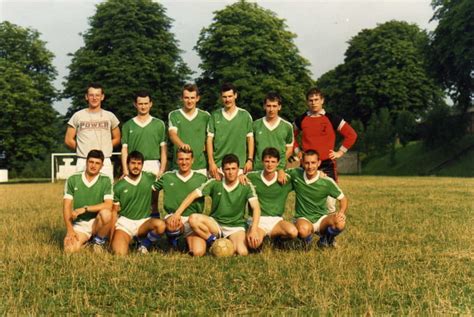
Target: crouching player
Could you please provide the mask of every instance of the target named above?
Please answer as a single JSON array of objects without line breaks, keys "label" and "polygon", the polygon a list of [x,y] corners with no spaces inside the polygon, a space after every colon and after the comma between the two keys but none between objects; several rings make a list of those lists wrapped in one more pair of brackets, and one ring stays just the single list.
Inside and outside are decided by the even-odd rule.
[{"label": "crouching player", "polygon": [[[292,185],[290,180],[283,184],[277,182],[278,176],[277,170],[280,162],[280,153],[276,148],[268,147],[262,151],[261,161],[265,170],[252,172],[247,174],[248,178],[255,187],[261,209],[261,214],[258,232],[261,239],[267,234],[270,238],[276,238],[276,242],[282,242],[282,239],[293,239],[297,237],[298,232],[295,226],[290,222],[283,220],[282,216],[284,212],[288,194],[292,191]],[[291,177],[287,175],[288,180]]]},{"label": "crouching player", "polygon": [[[239,161],[236,155],[232,154],[228,154],[223,157],[222,164],[222,169],[224,174],[224,178],[222,182],[214,179],[209,180],[200,187],[189,194],[171,218],[172,223],[180,221],[181,215],[184,211],[195,199],[206,195],[211,197],[212,201],[211,212],[210,216],[195,213],[190,215],[189,220],[190,225],[194,232],[202,238],[206,240],[207,245],[211,246],[214,241],[219,237],[230,238],[238,255],[248,255],[248,247],[253,248],[257,248],[261,245],[262,240],[258,233],[258,227],[260,216],[260,208],[254,188],[251,184],[244,185],[239,182],[238,174],[239,170]],[[249,228],[247,236],[245,230],[245,214],[247,202],[249,203],[253,211],[253,225]]]},{"label": "crouching player", "polygon": [[[312,234],[315,233],[321,237],[317,245],[321,247],[334,246],[335,237],[344,230],[348,201],[334,180],[328,177],[321,177],[320,172],[317,170],[321,163],[318,152],[314,150],[306,150],[303,156],[303,169],[299,168],[291,169],[287,172],[290,174],[294,190],[296,194],[296,204],[295,208],[296,226],[299,237],[309,244],[312,239]],[[328,196],[335,198],[340,202],[339,211],[328,215],[327,200]]]},{"label": "crouching player", "polygon": [[150,204],[152,193],[152,186],[156,179],[156,175],[148,172],[142,172],[144,157],[139,151],[132,151],[127,158],[127,165],[129,173],[114,186],[114,198],[113,215],[115,220],[117,217],[117,213],[121,212],[115,225],[115,230],[112,241],[112,248],[115,254],[120,255],[126,255],[129,250],[129,245],[133,237],[137,237],[141,240],[137,251],[144,254],[148,253],[149,248],[159,237],[165,230],[165,223],[160,219],[150,217]]},{"label": "crouching player", "polygon": [[207,177],[192,170],[193,162],[193,151],[188,148],[179,148],[176,153],[178,170],[167,172],[158,180],[153,185],[156,191],[163,190],[164,195],[163,202],[164,209],[168,214],[165,220],[166,224],[166,234],[172,246],[176,249],[178,236],[184,235],[189,248],[190,255],[201,256],[205,254],[206,250],[206,241],[193,232],[189,224],[188,217],[194,213],[202,213],[204,206],[204,197],[194,200],[184,211],[179,221],[172,223],[171,217],[186,197],[193,191],[207,181]]},{"label": "crouching player", "polygon": [[110,232],[111,227],[110,224],[112,216],[111,212],[112,206],[112,182],[110,178],[104,174],[99,173],[104,163],[104,154],[99,150],[91,150],[88,154],[86,160],[86,167],[85,171],[76,173],[68,178],[65,185],[65,191],[63,205],[63,215],[67,232],[64,241],[64,252],[71,253],[79,251],[84,244],[90,239],[94,250],[100,251],[105,244]]}]

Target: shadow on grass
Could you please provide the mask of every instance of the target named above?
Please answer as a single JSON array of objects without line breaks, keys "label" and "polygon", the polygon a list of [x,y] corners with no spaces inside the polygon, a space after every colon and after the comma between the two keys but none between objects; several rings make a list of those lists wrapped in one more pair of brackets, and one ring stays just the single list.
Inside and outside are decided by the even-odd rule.
[{"label": "shadow on grass", "polygon": [[47,244],[54,245],[61,249],[63,248],[63,240],[66,233],[66,232],[65,228],[52,228],[52,227],[45,224],[39,224],[41,225],[37,226],[35,232],[37,233],[36,236],[39,241],[37,242],[41,242]]}]

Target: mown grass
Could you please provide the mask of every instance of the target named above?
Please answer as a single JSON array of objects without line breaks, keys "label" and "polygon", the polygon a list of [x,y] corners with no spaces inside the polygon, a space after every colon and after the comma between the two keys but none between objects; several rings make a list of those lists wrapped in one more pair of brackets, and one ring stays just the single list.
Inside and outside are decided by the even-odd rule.
[{"label": "mown grass", "polygon": [[93,254],[88,251],[69,256],[62,253],[61,243],[65,230],[61,219],[62,184],[0,185],[0,314],[23,315],[82,314],[137,314],[182,315],[269,314],[300,315],[318,314],[343,315],[381,314],[404,315],[472,314],[474,310],[474,256],[473,215],[474,179],[442,178],[362,177],[344,176],[340,184],[350,200],[348,227],[338,240],[340,249],[322,251],[315,248],[307,252],[300,250],[283,251],[266,248],[262,253],[249,256],[217,259],[212,257],[192,258],[184,254],[155,252],[145,257],[134,254],[124,258],[117,258],[109,254]]}]

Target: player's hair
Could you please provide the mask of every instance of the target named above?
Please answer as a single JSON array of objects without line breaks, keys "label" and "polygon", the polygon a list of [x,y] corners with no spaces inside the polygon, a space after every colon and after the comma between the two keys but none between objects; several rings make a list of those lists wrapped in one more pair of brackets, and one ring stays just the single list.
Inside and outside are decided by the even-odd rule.
[{"label": "player's hair", "polygon": [[263,102],[264,104],[268,101],[277,101],[280,106],[282,102],[282,99],[280,95],[276,92],[272,91],[270,92],[268,92],[265,97]]},{"label": "player's hair", "polygon": [[188,83],[184,85],[182,90],[183,94],[185,92],[183,91],[196,92],[196,96],[199,96],[200,94],[199,90],[196,84]]},{"label": "player's hair", "polygon": [[305,156],[307,156],[316,155],[318,157],[318,161],[320,159],[320,155],[318,151],[313,149],[309,149],[303,152],[303,160]]},{"label": "player's hair", "polygon": [[135,150],[135,151],[130,152],[127,158],[127,165],[132,159],[134,160],[138,160],[142,162],[143,164],[144,160],[144,157],[142,153],[138,151]]},{"label": "player's hair", "polygon": [[134,95],[134,102],[137,102],[138,97],[143,98],[149,97],[150,102],[152,101],[152,97],[150,93],[148,91],[144,90],[139,90],[141,91],[137,91]]},{"label": "player's hair", "polygon": [[227,154],[223,157],[221,166],[223,169],[225,165],[227,164],[236,163],[239,167],[239,161],[238,157],[234,154]]},{"label": "player's hair", "polygon": [[235,85],[229,82],[225,82],[227,83],[222,84],[221,89],[221,93],[226,92],[232,90],[235,95],[237,92],[237,90],[235,86]]},{"label": "player's hair", "polygon": [[93,149],[92,151],[91,149],[87,155],[86,160],[87,162],[89,159],[90,158],[95,158],[99,159],[103,162],[105,158],[103,152],[101,150]]},{"label": "player's hair", "polygon": [[269,156],[275,158],[277,158],[278,162],[280,159],[280,154],[278,150],[276,148],[272,147],[268,147],[263,150],[261,158],[262,160],[263,161],[265,157]]},{"label": "player's hair", "polygon": [[313,87],[309,89],[306,94],[306,100],[308,100],[310,96],[314,95],[318,95],[322,98],[325,98],[325,96],[323,92],[318,88],[317,87]]},{"label": "player's hair", "polygon": [[105,93],[103,86],[101,84],[94,82],[88,84],[86,90],[85,89],[85,94],[88,94],[89,89],[92,88],[97,89],[101,89],[102,94],[106,94]]},{"label": "player's hair", "polygon": [[178,148],[177,153],[177,154],[180,153],[191,154],[191,157],[194,157],[193,150],[191,149]]}]

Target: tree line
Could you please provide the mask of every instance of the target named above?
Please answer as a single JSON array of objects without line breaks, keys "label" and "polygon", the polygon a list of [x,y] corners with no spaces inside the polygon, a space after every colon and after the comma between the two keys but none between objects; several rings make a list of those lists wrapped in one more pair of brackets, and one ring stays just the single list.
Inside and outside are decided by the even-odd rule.
[{"label": "tree line", "polygon": [[[428,146],[436,146],[464,135],[468,109],[472,104],[473,91],[474,31],[474,2],[467,0],[448,1],[434,0],[432,5],[438,26],[430,33],[404,21],[390,21],[360,32],[350,39],[343,63],[315,80],[311,76],[308,59],[303,58],[294,42],[296,35],[291,32],[283,19],[254,3],[239,1],[215,12],[212,23],[201,30],[195,49],[201,59],[201,73],[195,80],[201,91],[201,107],[209,111],[219,107],[218,86],[225,81],[234,82],[240,91],[239,104],[257,118],[263,115],[262,100],[267,91],[274,90],[282,95],[284,104],[282,116],[290,120],[306,109],[304,93],[311,85],[316,85],[326,92],[326,107],[349,120],[359,134],[357,149],[371,156],[392,151],[396,142],[405,145],[411,140],[422,139]],[[115,113],[122,123],[135,115],[132,105],[133,93],[140,89],[150,90],[155,98],[152,114],[166,121],[168,112],[179,107],[180,92],[184,83],[193,80],[191,71],[181,57],[177,40],[171,30],[172,22],[163,6],[150,0],[109,0],[97,5],[96,13],[89,19],[90,28],[83,33],[84,45],[73,53],[63,91],[57,91],[52,84],[57,74],[52,64],[53,54],[48,51],[36,30],[15,25],[7,21],[0,23],[0,94],[3,104],[0,108],[0,168],[7,168],[20,175],[32,170],[49,156],[49,152],[61,150],[65,121],[76,111],[84,107],[84,90],[89,82],[100,81],[106,89],[105,108]],[[70,97],[72,103],[64,118],[52,108],[53,100]],[[451,98],[453,106],[446,105],[446,95]]]}]

